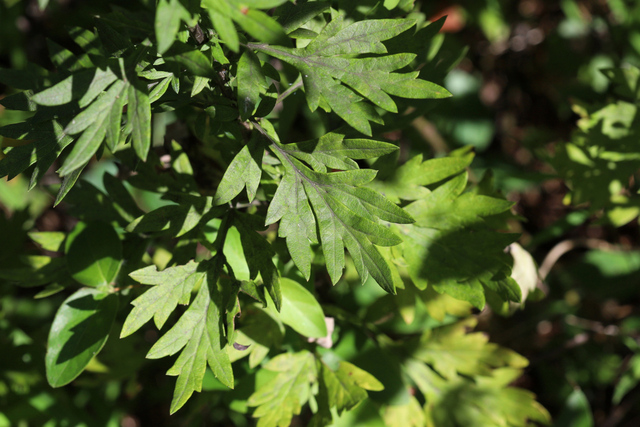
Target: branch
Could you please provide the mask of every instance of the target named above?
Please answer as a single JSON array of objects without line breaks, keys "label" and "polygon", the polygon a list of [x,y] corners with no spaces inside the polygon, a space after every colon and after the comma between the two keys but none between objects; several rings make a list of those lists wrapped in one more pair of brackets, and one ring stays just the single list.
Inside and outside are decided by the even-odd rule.
[{"label": "branch", "polygon": [[585,248],[612,251],[619,249],[616,245],[613,245],[605,241],[597,239],[588,239],[573,239],[565,240],[559,243],[551,249],[543,261],[539,269],[539,273],[541,280],[545,280],[550,271],[560,258],[565,254],[573,249],[582,247]]}]

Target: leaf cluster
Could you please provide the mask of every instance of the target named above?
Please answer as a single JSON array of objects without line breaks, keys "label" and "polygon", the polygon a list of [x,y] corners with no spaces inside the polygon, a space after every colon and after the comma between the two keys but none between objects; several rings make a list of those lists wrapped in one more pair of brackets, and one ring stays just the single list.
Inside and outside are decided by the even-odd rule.
[{"label": "leaf cluster", "polygon": [[[466,149],[443,158],[424,160],[420,154],[397,166],[398,144],[385,141],[384,134],[452,94],[438,84],[443,70],[454,64],[431,63],[434,54],[425,48],[437,34],[443,22],[428,23],[411,1],[384,1],[368,9],[365,19],[344,2],[267,0],[160,0],[132,10],[113,7],[111,13],[94,17],[92,28],[70,28],[68,46],[48,41],[53,71],[33,66],[24,71],[0,69],[0,81],[20,90],[2,99],[4,108],[23,112],[26,120],[0,127],[3,144],[0,177],[30,176],[29,188],[35,188],[52,167],[60,180],[46,189],[80,221],[70,230],[34,232],[29,236],[43,251],[22,258],[20,266],[0,269],[0,278],[26,287],[46,285],[37,298],[63,292],[66,298],[56,313],[49,336],[46,364],[48,384],[57,388],[81,379],[82,371],[95,370],[117,334],[124,342],[140,335],[159,337],[143,349],[147,359],[173,358],[167,375],[176,377],[170,413],[186,408],[213,384],[234,402],[233,410],[258,418],[258,426],[289,426],[294,418],[307,416],[311,425],[324,426],[372,404],[388,425],[438,425],[458,410],[450,402],[459,398],[466,406],[452,425],[480,425],[489,419],[516,426],[549,418],[529,393],[507,386],[525,365],[522,358],[463,329],[470,321],[446,327],[447,322],[469,316],[469,307],[522,301],[521,290],[512,277],[513,258],[503,250],[518,237],[504,232],[511,203],[470,184],[466,171],[474,156]],[[369,307],[347,311],[326,295],[355,283],[386,293]],[[368,351],[391,363],[392,375],[332,346],[358,348],[347,340],[360,333]],[[378,328],[380,311],[400,312],[405,325],[423,330],[420,340],[405,332]],[[416,385],[421,394],[400,403],[380,397],[397,387],[405,391]],[[291,118],[300,110],[319,131],[301,133]],[[486,393],[488,407],[509,403],[493,414],[473,409],[473,399]]]}]

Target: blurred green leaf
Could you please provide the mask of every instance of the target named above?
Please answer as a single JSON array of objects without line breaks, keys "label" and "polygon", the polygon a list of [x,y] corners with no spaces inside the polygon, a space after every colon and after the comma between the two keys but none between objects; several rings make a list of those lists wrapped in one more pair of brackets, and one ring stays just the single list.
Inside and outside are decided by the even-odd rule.
[{"label": "blurred green leaf", "polygon": [[283,277],[279,280],[282,294],[282,304],[278,318],[285,324],[289,326],[297,332],[307,337],[316,338],[321,338],[326,336],[328,332],[326,327],[324,314],[320,305],[317,301],[313,294],[301,285],[294,281]]},{"label": "blurred green leaf", "polygon": [[565,426],[569,425],[577,427],[593,427],[594,423],[589,402],[582,390],[576,388],[567,398],[561,413],[555,421],[554,426],[557,427]]}]

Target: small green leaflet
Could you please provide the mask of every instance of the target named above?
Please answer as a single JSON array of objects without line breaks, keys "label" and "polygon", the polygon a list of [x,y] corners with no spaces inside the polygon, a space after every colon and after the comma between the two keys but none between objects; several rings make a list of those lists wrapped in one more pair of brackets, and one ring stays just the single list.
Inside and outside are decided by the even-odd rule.
[{"label": "small green leaflet", "polygon": [[246,185],[247,193],[247,197],[251,203],[255,197],[260,181],[262,174],[262,159],[264,151],[264,147],[258,140],[260,134],[254,133],[253,137],[240,151],[234,158],[227,169],[217,189],[213,202],[216,206],[228,203],[238,195]]},{"label": "small green leaflet", "polygon": [[280,312],[273,314],[285,324],[289,326],[297,332],[307,337],[316,338],[326,337],[328,333],[325,321],[325,316],[321,307],[314,295],[301,285],[293,280],[282,277],[280,282],[282,293],[282,306]]},{"label": "small green leaflet", "polygon": [[367,372],[350,363],[345,361],[340,361],[336,371],[329,369],[326,365],[322,365],[323,380],[327,389],[330,407],[335,407],[339,415],[343,410],[350,410],[367,397],[366,390],[376,391],[380,391],[385,388],[377,379]]},{"label": "small green leaflet", "polygon": [[369,184],[369,187],[379,192],[393,202],[398,203],[402,200],[414,201],[425,197],[431,192],[425,186],[434,184],[463,172],[471,163],[474,157],[473,151],[465,149],[455,157],[453,152],[450,156],[423,161],[422,154],[415,156],[393,171],[393,175],[383,180],[378,179]]},{"label": "small green leaflet", "polygon": [[146,161],[151,142],[151,109],[148,90],[146,85],[129,85],[128,90],[128,107],[127,112],[128,124],[132,129],[132,144],[135,152],[142,161]]},{"label": "small green leaflet", "polygon": [[317,382],[317,370],[315,357],[309,351],[302,351],[297,353],[287,353],[276,356],[262,368],[279,373],[274,378],[251,395],[247,403],[250,406],[256,407],[252,417],[259,418],[257,427],[289,427],[293,416],[300,414],[302,407],[309,399],[311,395],[311,384]]},{"label": "small green leaflet", "polygon": [[64,149],[73,142],[73,138],[67,135],[58,121],[32,123],[30,120],[19,124],[5,126],[0,129],[0,135],[9,138],[29,140],[34,140],[25,145],[14,147],[8,152],[6,157],[0,160],[0,177],[7,176],[10,180],[32,165],[36,165],[31,179],[30,188],[33,188],[39,179],[49,168]]},{"label": "small green leaflet", "polygon": [[230,359],[225,349],[226,341],[224,334],[226,306],[222,293],[217,284],[219,267],[215,258],[212,265],[190,263],[184,266],[170,268],[160,273],[153,266],[138,270],[129,275],[140,283],[156,285],[133,302],[135,307],[126,319],[121,336],[126,336],[132,333],[153,317],[156,324],[160,329],[178,303],[187,304],[193,289],[199,286],[196,297],[175,325],[157,341],[147,354],[147,358],[154,359],[165,357],[181,352],[175,363],[168,371],[168,375],[178,376],[170,411],[174,413],[184,405],[194,391],[200,392],[207,364],[218,379],[228,387],[233,388],[234,382]]},{"label": "small green leaflet", "polygon": [[[404,53],[389,55],[382,41],[388,40],[409,29],[415,24],[413,20],[368,20],[352,23],[346,21],[340,16],[330,22],[316,38],[304,48],[289,48],[264,44],[249,44],[250,48],[263,52],[293,65],[301,72],[309,108],[314,112],[318,106],[333,111],[358,131],[370,136],[372,132],[369,122],[381,123],[381,119],[370,104],[363,102],[365,98],[375,106],[396,114],[399,110],[390,95],[414,99],[445,98],[452,95],[445,89],[428,81],[417,79],[419,72],[399,73],[394,71],[407,67],[415,58],[416,54]],[[379,55],[365,58],[353,56],[364,54],[374,54]]]},{"label": "small green leaflet", "polygon": [[418,400],[413,396],[409,396],[409,403],[398,405],[390,405],[386,407],[383,416],[386,426],[391,427],[421,427],[427,425],[424,411]]},{"label": "small green leaflet", "polygon": [[298,4],[288,3],[284,4],[275,10],[275,15],[280,24],[288,35],[312,19],[316,16],[329,9],[331,3],[323,1],[316,1],[312,2],[296,3]]},{"label": "small green leaflet", "polygon": [[63,232],[37,232],[29,232],[28,235],[33,241],[37,243],[45,250],[50,251],[57,252],[62,250],[64,241],[66,238],[66,234]]},{"label": "small green leaflet", "polygon": [[119,98],[123,96],[128,85],[126,82],[119,80],[110,87],[108,91],[101,96],[87,108],[74,118],[65,129],[65,133],[73,135],[82,132],[82,134],[75,144],[59,171],[60,175],[64,176],[76,170],[85,166],[86,164],[96,152],[105,138],[111,114],[119,116],[121,111],[114,111],[114,105],[121,105]]},{"label": "small green leaflet", "polygon": [[254,39],[265,43],[288,44],[289,40],[281,26],[270,16],[256,8],[268,9],[285,2],[287,0],[251,0],[247,1],[241,0],[203,0],[201,5],[208,11],[215,30],[218,36],[233,52],[239,52],[239,38],[234,25],[234,21]]},{"label": "small green leaflet", "polygon": [[376,192],[362,186],[374,180],[376,171],[353,169],[330,173],[313,171],[297,158],[305,159],[319,169],[332,165],[337,159],[351,168],[357,167],[346,154],[360,146],[364,148],[355,158],[375,157],[390,148],[388,144],[363,140],[342,140],[338,138],[328,138],[332,142],[320,141],[316,146],[322,147],[322,155],[313,155],[313,144],[303,144],[290,147],[274,141],[270,147],[283,164],[285,172],[268,210],[266,224],[271,224],[280,220],[279,236],[286,238],[287,246],[296,265],[308,280],[310,273],[310,267],[313,254],[309,245],[318,241],[317,229],[331,280],[335,284],[340,278],[345,264],[344,247],[349,251],[363,282],[371,275],[381,287],[391,293],[395,293],[390,266],[374,245],[391,246],[399,244],[401,240],[378,220],[407,224],[413,222],[411,216]]},{"label": "small green leaflet", "polygon": [[326,364],[321,361],[318,363],[321,373],[319,380],[319,392],[316,398],[318,405],[318,410],[309,423],[309,427],[316,427],[332,425],[334,410],[338,416],[354,408],[368,397],[367,390],[380,391],[385,388],[377,379],[367,372],[348,362],[340,361],[337,365],[337,369],[333,370]]},{"label": "small green leaflet", "polygon": [[118,295],[114,293],[108,293],[89,288],[82,288],[66,299],[57,312],[50,330],[45,363],[48,383],[53,387],[60,387],[71,382],[80,374],[95,355],[100,351],[107,340],[118,306]]},{"label": "small green leaflet", "polygon": [[162,54],[168,50],[174,42],[180,26],[180,21],[187,21],[190,17],[188,10],[182,4],[180,0],[160,0],[157,5],[155,21],[155,32],[156,36],[158,53]]},{"label": "small green leaflet", "polygon": [[126,319],[119,337],[123,338],[132,334],[153,317],[156,328],[161,329],[170,315],[176,308],[178,304],[185,305],[189,303],[192,289],[200,285],[205,277],[206,272],[198,270],[199,264],[192,261],[183,266],[171,267],[159,272],[155,266],[149,266],[130,273],[130,277],[140,283],[154,286],[132,302],[133,308]]},{"label": "small green leaflet", "polygon": [[241,57],[238,63],[237,75],[238,107],[239,105],[241,119],[246,120],[253,114],[260,100],[260,95],[265,93],[268,88],[266,80],[262,70],[260,61],[256,55],[250,50],[246,50]]},{"label": "small green leaflet", "polygon": [[220,211],[220,209],[212,207],[212,197],[203,197],[188,195],[180,197],[177,201],[177,204],[166,205],[140,216],[127,225],[126,229],[130,232],[168,234],[179,237],[191,231],[201,223],[201,221],[206,221]]}]

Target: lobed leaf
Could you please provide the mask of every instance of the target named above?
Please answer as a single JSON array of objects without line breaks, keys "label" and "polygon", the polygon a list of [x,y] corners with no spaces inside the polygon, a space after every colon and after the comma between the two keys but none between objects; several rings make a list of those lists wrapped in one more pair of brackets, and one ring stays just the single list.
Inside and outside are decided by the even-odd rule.
[{"label": "lobed leaf", "polygon": [[132,302],[133,307],[125,321],[120,335],[121,339],[132,334],[152,318],[157,328],[161,330],[166,321],[175,310],[178,304],[185,305],[189,303],[191,291],[196,287],[201,285],[206,273],[198,270],[199,264],[191,261],[186,265],[167,268],[168,269],[159,272],[155,266],[149,266],[128,274],[131,278],[142,284],[154,286]]},{"label": "lobed leaf", "polygon": [[254,392],[247,401],[248,406],[256,407],[252,417],[259,418],[257,427],[288,427],[291,423],[293,416],[300,413],[303,405],[308,401],[311,395],[311,383],[315,383],[317,376],[316,362],[313,354],[307,351],[303,351],[296,353],[286,353],[276,356],[267,363],[263,369],[279,372],[273,379]]},{"label": "lobed leaf", "polygon": [[216,191],[213,201],[214,205],[220,205],[228,203],[233,199],[246,187],[247,191],[247,196],[250,203],[254,199],[259,185],[262,174],[262,157],[265,149],[259,143],[256,138],[252,138],[240,151],[234,158],[227,169]]},{"label": "lobed leaf", "polygon": [[467,174],[460,174],[441,185],[424,197],[408,205],[405,210],[417,220],[414,224],[393,226],[393,229],[402,235],[404,241],[400,247],[403,261],[407,266],[407,272],[418,289],[424,290],[429,285],[439,292],[449,294],[455,298],[467,301],[479,308],[483,308],[486,302],[485,293],[494,291],[501,300],[519,302],[521,298],[520,287],[511,277],[512,258],[504,252],[504,248],[517,240],[518,235],[495,232],[485,221],[486,217],[509,211],[512,204],[505,200],[469,193],[462,194],[467,182]]},{"label": "lobed leaf", "polygon": [[[394,72],[403,68],[413,61],[416,55],[408,53],[386,55],[387,49],[382,42],[392,38],[412,27],[414,22],[408,19],[384,20],[369,20],[354,22],[346,22],[341,15],[326,25],[320,34],[316,37],[304,48],[291,48],[261,44],[249,44],[250,47],[289,63],[297,68],[301,74],[309,107],[314,112],[319,105],[325,105],[358,131],[368,135],[372,134],[370,122],[383,123],[377,113],[362,99],[368,99],[373,105],[394,113],[399,110],[390,95],[416,99],[435,98],[443,98],[452,96],[447,90],[433,83],[417,79],[419,72],[401,73]],[[382,55],[363,58],[356,56],[364,54]]]},{"label": "lobed leaf", "polygon": [[[317,240],[316,226],[329,274],[334,284],[339,280],[345,263],[344,250],[348,248],[363,283],[370,273],[382,288],[393,293],[395,289],[389,264],[374,245],[393,246],[402,241],[378,220],[382,220],[409,223],[413,221],[408,214],[376,193],[360,187],[372,181],[375,171],[354,169],[340,172],[326,173],[312,171],[293,156],[306,158],[311,163],[323,164],[314,156],[307,156],[294,149],[291,155],[287,150],[287,146],[274,142],[272,148],[284,165],[285,174],[269,206],[266,223],[270,224],[281,219],[279,235],[286,238],[287,245],[294,261],[302,273],[308,278],[310,273],[311,253],[310,245]],[[366,157],[367,153],[361,153],[360,157]]]},{"label": "lobed leaf", "polygon": [[224,330],[227,303],[222,291],[217,284],[220,266],[217,259],[207,265],[193,263],[159,272],[152,266],[132,273],[131,277],[146,284],[156,285],[132,303],[135,307],[125,321],[121,336],[126,336],[135,331],[153,317],[158,327],[162,327],[178,303],[187,304],[192,290],[199,286],[196,297],[181,317],[152,347],[147,354],[147,358],[155,359],[173,355],[180,352],[180,356],[166,374],[178,377],[171,406],[170,412],[174,413],[184,405],[194,391],[201,391],[206,367],[209,366],[216,377],[228,387],[233,388],[234,383],[230,360],[225,348],[226,342]]}]

